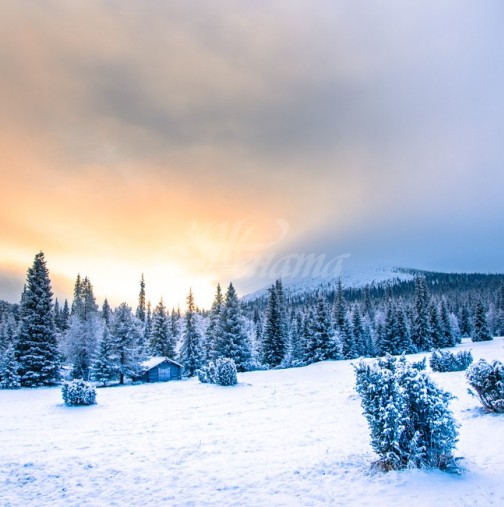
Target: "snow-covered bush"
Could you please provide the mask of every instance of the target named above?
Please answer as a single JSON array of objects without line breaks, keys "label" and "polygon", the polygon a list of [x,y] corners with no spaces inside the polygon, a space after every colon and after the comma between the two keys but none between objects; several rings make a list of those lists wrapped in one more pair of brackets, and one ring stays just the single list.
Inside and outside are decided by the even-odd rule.
[{"label": "snow-covered bush", "polygon": [[237,369],[235,363],[232,359],[226,358],[218,358],[215,363],[216,368],[215,379],[215,383],[222,386],[229,386],[237,384]]},{"label": "snow-covered bush", "polygon": [[228,386],[237,384],[237,371],[236,366],[233,360],[228,358],[219,358],[214,362],[210,361],[203,367],[196,371],[197,376],[202,383],[214,383],[223,386]]},{"label": "snow-covered bush", "polygon": [[355,367],[356,379],[356,390],[360,395],[363,408],[371,430],[372,446],[380,458],[377,464],[384,471],[408,468],[436,468],[449,471],[458,469],[452,453],[457,440],[457,425],[452,413],[447,406],[453,395],[438,388],[428,375],[417,367],[407,363],[404,357],[396,358],[388,355],[374,364],[366,364],[363,360]]},{"label": "snow-covered bush", "polygon": [[430,360],[430,365],[433,371],[438,372],[450,372],[466,370],[473,361],[472,355],[470,351],[461,351],[456,354],[454,354],[449,351],[433,350]]},{"label": "snow-covered bush", "polygon": [[62,394],[64,402],[67,406],[86,405],[91,405],[96,403],[96,391],[94,386],[81,379],[77,379],[70,382],[64,382],[62,386]]},{"label": "snow-covered bush", "polygon": [[205,365],[196,371],[199,380],[203,383],[215,383],[215,379],[216,369],[214,361],[210,361]]},{"label": "snow-covered bush", "polygon": [[504,412],[504,365],[499,361],[493,361],[491,364],[481,358],[479,361],[470,367],[466,373],[466,377],[473,390],[469,390],[470,393],[477,396],[480,400],[482,404],[487,410],[495,412]]},{"label": "snow-covered bush", "polygon": [[413,367],[420,371],[425,370],[426,370],[426,357],[425,357],[420,361],[412,362],[411,365]]}]

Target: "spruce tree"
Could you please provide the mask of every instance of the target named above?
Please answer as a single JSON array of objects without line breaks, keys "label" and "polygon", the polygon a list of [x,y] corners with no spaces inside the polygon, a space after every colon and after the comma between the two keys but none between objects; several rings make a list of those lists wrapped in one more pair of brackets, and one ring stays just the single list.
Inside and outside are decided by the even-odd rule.
[{"label": "spruce tree", "polygon": [[97,348],[100,337],[102,333],[103,322],[99,314],[94,294],[92,285],[88,277],[82,279],[78,274],[74,288],[74,300],[72,304],[72,311],[67,330],[62,340],[62,350],[67,362],[72,365],[72,374],[73,378],[81,378],[85,380],[89,380],[91,367]]},{"label": "spruce tree", "polygon": [[110,333],[114,351],[117,356],[120,384],[123,384],[126,377],[133,377],[138,374],[140,367],[140,363],[143,359],[142,352],[140,345],[141,341],[141,332],[138,321],[134,316],[130,307],[125,303],[121,303],[118,308],[114,312],[110,327]]},{"label": "spruce tree", "polygon": [[355,344],[356,353],[357,353],[359,357],[366,355],[366,348],[365,333],[362,320],[361,314],[358,306],[355,306],[352,316],[352,331]]},{"label": "spruce tree", "polygon": [[162,298],[154,311],[152,321],[152,326],[150,334],[150,341],[149,345],[150,351],[154,356],[162,356],[170,358],[175,357],[175,343],[173,335],[171,334],[170,319],[166,311]]},{"label": "spruce tree", "polygon": [[108,302],[108,298],[105,298],[104,302],[103,302],[101,314],[105,326],[110,326],[110,324],[112,316],[112,310]]},{"label": "spruce tree", "polygon": [[233,360],[238,371],[245,371],[251,360],[251,349],[245,329],[238,298],[236,291],[231,283],[227,289],[225,301],[221,317],[221,332],[215,343],[215,354],[217,358],[222,357],[229,358]]},{"label": "spruce tree", "polygon": [[16,358],[14,345],[10,344],[4,351],[0,351],[0,389],[16,389],[21,387],[19,372],[19,364]]},{"label": "spruce tree", "polygon": [[282,301],[278,292],[278,287],[274,284],[269,290],[265,326],[263,337],[262,350],[262,359],[263,363],[271,368],[273,368],[281,364],[286,352],[286,338],[285,331],[286,327],[283,321],[284,315],[282,307]]},{"label": "spruce tree", "polygon": [[440,305],[440,316],[442,331],[442,338],[441,342],[443,347],[452,347],[456,345],[457,340],[452,328],[452,324],[445,299],[443,298]]},{"label": "spruce tree", "polygon": [[59,379],[59,356],[56,335],[56,327],[54,322],[51,284],[44,254],[40,251],[35,257],[32,267],[28,269],[26,284],[21,303],[19,332],[15,350],[15,355],[19,365],[20,384],[27,387],[55,384]]},{"label": "spruce tree", "polygon": [[412,340],[418,351],[428,351],[432,346],[432,333],[430,328],[429,309],[429,298],[427,285],[425,277],[421,276],[417,276],[415,280],[415,310],[412,334]]},{"label": "spruce tree", "polygon": [[317,299],[317,303],[311,330],[312,334],[312,346],[314,354],[313,361],[323,361],[329,359],[339,359],[335,342],[335,334],[332,326],[329,308],[327,306],[325,298],[322,293],[319,293]]},{"label": "spruce tree", "polygon": [[136,311],[136,316],[140,321],[140,322],[144,323],[146,316],[146,298],[145,285],[144,274],[141,275],[140,288],[138,304]]},{"label": "spruce tree", "polygon": [[303,317],[301,312],[296,312],[290,327],[291,331],[290,336],[290,354],[289,363],[293,366],[301,366],[305,360],[305,344],[303,328]]},{"label": "spruce tree", "polygon": [[467,306],[463,306],[461,313],[460,326],[460,330],[462,337],[468,337],[472,335],[472,327],[470,319],[470,314],[469,310]]},{"label": "spruce tree", "polygon": [[473,342],[486,341],[492,340],[493,338],[490,332],[487,321],[485,313],[485,309],[481,300],[479,300],[476,305],[475,311],[474,324],[474,329],[472,339]]},{"label": "spruce tree", "polygon": [[209,324],[206,331],[205,342],[205,354],[207,360],[215,360],[219,355],[217,348],[218,341],[222,334],[222,313],[224,304],[224,300],[220,284],[218,283],[215,296],[209,314]]},{"label": "spruce tree", "polygon": [[184,319],[184,328],[182,346],[180,352],[180,359],[184,367],[184,372],[189,376],[193,376],[198,369],[203,365],[204,359],[204,353],[201,334],[198,328],[196,308],[192,291],[191,289],[187,298],[187,308]]},{"label": "spruce tree", "polygon": [[111,334],[107,325],[105,325],[103,329],[103,334],[98,347],[98,350],[93,362],[91,372],[91,376],[93,380],[99,382],[105,387],[110,382],[118,378],[120,371],[119,358],[114,346]]},{"label": "spruce tree", "polygon": [[343,327],[345,324],[346,313],[345,302],[342,283],[340,278],[337,283],[333,312],[334,324],[335,330],[341,332]]},{"label": "spruce tree", "polygon": [[444,346],[444,331],[441,320],[437,305],[433,301],[429,308],[429,320],[431,335],[431,343],[434,348],[439,348]]},{"label": "spruce tree", "polygon": [[355,359],[359,357],[359,353],[357,349],[357,345],[355,341],[353,331],[349,319],[345,316],[343,323],[339,325],[340,329],[339,334],[341,340],[343,359]]}]

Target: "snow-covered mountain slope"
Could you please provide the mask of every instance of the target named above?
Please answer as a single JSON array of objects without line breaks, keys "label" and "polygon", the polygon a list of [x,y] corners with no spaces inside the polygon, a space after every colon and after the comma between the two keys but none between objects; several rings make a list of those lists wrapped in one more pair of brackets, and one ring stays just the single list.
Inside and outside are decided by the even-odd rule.
[{"label": "snow-covered mountain slope", "polygon": [[[436,471],[373,472],[370,465],[376,458],[371,448],[368,428],[354,387],[354,376],[351,361],[333,361],[293,369],[239,374],[239,386],[230,387],[202,384],[195,380],[98,389],[97,406],[68,408],[62,405],[60,388],[48,388],[0,392],[0,498],[3,507],[115,506],[281,506],[317,506],[433,507],[504,506],[504,440],[502,436],[504,416],[484,413],[477,400],[468,395],[464,372],[431,374],[439,385],[457,396],[451,406],[461,427],[457,455],[465,457],[463,464],[467,470],[461,477]],[[475,343],[465,342],[455,349],[471,349],[476,361],[480,357],[504,361],[504,340],[500,338],[491,342]],[[417,361],[421,354],[410,357]]]},{"label": "snow-covered mountain slope", "polygon": [[[389,285],[404,281],[408,281],[413,279],[417,270],[393,267],[374,267],[353,271],[343,270],[340,275],[324,278],[310,278],[284,279],[283,284],[286,294],[292,296],[314,292],[320,290],[333,290],[340,279],[344,288],[361,288],[367,285],[372,286]],[[265,287],[243,297],[243,301],[252,301],[267,295],[268,287]]]}]

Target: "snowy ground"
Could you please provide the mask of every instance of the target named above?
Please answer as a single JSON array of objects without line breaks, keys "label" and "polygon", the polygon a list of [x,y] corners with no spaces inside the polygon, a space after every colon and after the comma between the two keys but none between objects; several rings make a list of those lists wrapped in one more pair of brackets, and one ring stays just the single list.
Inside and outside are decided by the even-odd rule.
[{"label": "snowy ground", "polygon": [[[458,455],[465,457],[466,472],[460,477],[439,472],[411,471],[384,474],[370,471],[370,463],[376,458],[370,448],[367,424],[361,413],[360,401],[353,389],[354,379],[350,361],[321,363],[298,369],[240,374],[240,386],[227,388],[201,384],[196,380],[98,390],[98,406],[69,408],[61,404],[60,388],[0,392],[0,502],[1,506],[227,506],[444,506],[504,506],[504,417],[483,413],[477,400],[468,396],[464,373],[432,374],[438,383],[459,398],[451,405],[461,426]],[[500,338],[488,343],[465,343],[457,348],[470,348],[475,358],[504,359],[504,340]]]}]

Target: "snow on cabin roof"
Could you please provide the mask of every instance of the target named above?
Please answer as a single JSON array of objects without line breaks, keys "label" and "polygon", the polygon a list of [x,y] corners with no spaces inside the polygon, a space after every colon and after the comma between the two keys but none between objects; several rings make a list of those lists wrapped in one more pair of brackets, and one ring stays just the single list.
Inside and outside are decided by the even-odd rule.
[{"label": "snow on cabin roof", "polygon": [[163,362],[166,361],[171,363],[177,366],[182,367],[182,365],[178,363],[173,360],[166,357],[156,356],[158,357],[152,357],[148,360],[145,361],[141,363],[142,368],[145,370],[149,370],[157,366]]}]

